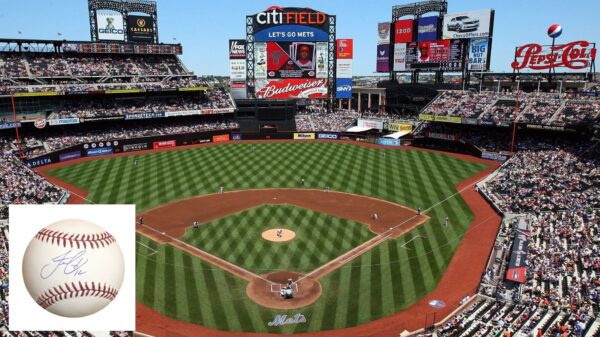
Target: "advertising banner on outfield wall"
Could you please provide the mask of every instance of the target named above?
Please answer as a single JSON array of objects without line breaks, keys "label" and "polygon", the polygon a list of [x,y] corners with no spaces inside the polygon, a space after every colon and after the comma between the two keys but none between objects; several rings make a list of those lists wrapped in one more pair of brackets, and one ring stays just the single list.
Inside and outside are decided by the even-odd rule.
[{"label": "advertising banner on outfield wall", "polygon": [[26,165],[30,168],[34,168],[50,164],[53,162],[50,156],[42,156],[36,158],[30,159],[26,161]]},{"label": "advertising banner on outfield wall", "polygon": [[338,60],[343,59],[353,59],[353,39],[337,39],[336,42],[336,50],[337,58]]},{"label": "advertising banner on outfield wall", "polygon": [[267,43],[261,42],[263,43],[258,42],[254,44],[255,48],[254,52],[255,54],[254,62],[255,76],[256,79],[267,78]]},{"label": "advertising banner on outfield wall", "polygon": [[390,46],[389,44],[387,45],[379,45],[377,46],[376,71],[379,72],[389,72],[389,62]]},{"label": "advertising banner on outfield wall", "polygon": [[245,60],[246,58],[246,40],[240,39],[231,39],[233,40],[229,40],[229,59],[238,59]]},{"label": "advertising banner on outfield wall", "polygon": [[176,141],[174,140],[167,140],[163,141],[157,141],[153,142],[153,149],[171,148],[176,146]]},{"label": "advertising banner on outfield wall", "polygon": [[65,118],[61,119],[49,119],[48,121],[49,125],[53,126],[56,125],[62,125],[77,124],[80,122],[79,118]]},{"label": "advertising banner on outfield wall", "polygon": [[414,19],[406,19],[404,20],[399,20],[394,23],[394,43],[404,43],[413,41],[413,35]]},{"label": "advertising banner on outfield wall", "polygon": [[445,14],[443,20],[443,39],[461,39],[477,37],[486,37],[491,36],[492,9],[487,9],[485,10],[481,10],[458,13]]},{"label": "advertising banner on outfield wall", "polygon": [[390,26],[391,26],[390,22],[385,22],[383,23],[378,23],[377,34],[378,32],[377,45],[389,45],[390,43]]},{"label": "advertising banner on outfield wall", "polygon": [[418,19],[417,28],[417,42],[426,41],[430,41],[437,40],[438,28],[438,16],[433,16],[431,17],[423,17]]},{"label": "advertising banner on outfield wall", "polygon": [[407,47],[407,43],[395,43],[394,46],[393,71],[405,71],[406,69],[406,59]]},{"label": "advertising banner on outfield wall", "polygon": [[313,133],[294,133],[294,139],[297,140],[315,139],[315,134]]},{"label": "advertising banner on outfield wall", "polygon": [[324,79],[278,79],[268,80],[264,79],[256,81],[256,95],[258,98],[279,99],[302,98],[328,98],[327,89],[328,80]]},{"label": "advertising banner on outfield wall", "polygon": [[213,135],[212,138],[212,142],[226,142],[230,140],[230,135],[228,134],[225,134],[221,135]]},{"label": "advertising banner on outfield wall", "polygon": [[231,140],[242,140],[242,134],[236,133],[232,133],[231,136]]},{"label": "advertising banner on outfield wall", "polygon": [[154,24],[152,16],[127,15],[127,22],[128,26],[127,28],[128,40],[131,42],[145,42],[150,43],[154,42]]},{"label": "advertising banner on outfield wall", "polygon": [[460,135],[458,134],[449,134],[441,133],[429,132],[425,132],[424,134],[425,138],[431,138],[444,140],[455,141],[459,141],[460,139]]},{"label": "advertising banner on outfield wall", "polygon": [[129,113],[125,115],[125,120],[143,119],[162,118],[166,117],[164,112],[141,112],[139,113]]},{"label": "advertising banner on outfield wall", "polygon": [[230,92],[231,96],[235,99],[243,99],[247,98],[246,82],[244,81],[232,81],[230,84]]},{"label": "advertising banner on outfield wall", "polygon": [[87,156],[89,157],[106,155],[111,154],[113,153],[113,149],[112,146],[108,146],[110,147],[93,148],[87,149],[86,152]]},{"label": "advertising banner on outfield wall", "polygon": [[336,77],[339,78],[352,78],[352,72],[353,60],[351,59],[340,59],[336,60]]},{"label": "advertising banner on outfield wall", "polygon": [[124,41],[125,35],[123,20],[123,15],[117,11],[103,12],[97,11],[96,14],[97,32],[98,40],[107,40]]},{"label": "advertising banner on outfield wall", "polygon": [[382,130],[383,128],[383,121],[375,120],[358,119],[357,124],[358,127],[360,127],[376,129]]},{"label": "advertising banner on outfield wall", "polygon": [[398,132],[402,131],[406,131],[411,132],[412,130],[413,125],[411,124],[392,122],[387,122],[383,125],[386,130]]},{"label": "advertising banner on outfield wall", "polygon": [[60,162],[81,158],[81,151],[79,150],[75,151],[73,151],[59,154],[59,160]]},{"label": "advertising banner on outfield wall", "polygon": [[352,98],[352,78],[337,78],[336,81],[336,98],[341,99],[348,99]]},{"label": "advertising banner on outfield wall", "polygon": [[317,133],[317,139],[323,139],[334,140],[338,140],[339,138],[339,134],[337,133],[325,132],[321,132],[323,133]]},{"label": "advertising banner on outfield wall", "polygon": [[0,129],[8,129],[17,127],[21,127],[21,123],[19,122],[0,122]]},{"label": "advertising banner on outfield wall", "polygon": [[377,144],[385,146],[401,146],[401,141],[400,139],[386,138],[378,138],[377,140]]},{"label": "advertising banner on outfield wall", "polygon": [[469,42],[468,48],[469,50],[468,54],[469,58],[468,64],[469,70],[474,71],[480,71],[488,69],[488,62],[489,38],[472,38]]},{"label": "advertising banner on outfield wall", "polygon": [[508,158],[507,156],[499,153],[492,152],[482,151],[481,156],[481,158],[486,159],[488,159],[502,162],[507,160]]},{"label": "advertising banner on outfield wall", "polygon": [[123,152],[129,152],[140,151],[149,149],[149,147],[148,143],[136,143],[134,144],[129,144],[123,145]]},{"label": "advertising banner on outfield wall", "polygon": [[246,60],[234,59],[229,60],[230,66],[230,77],[231,81],[245,81],[246,77]]}]

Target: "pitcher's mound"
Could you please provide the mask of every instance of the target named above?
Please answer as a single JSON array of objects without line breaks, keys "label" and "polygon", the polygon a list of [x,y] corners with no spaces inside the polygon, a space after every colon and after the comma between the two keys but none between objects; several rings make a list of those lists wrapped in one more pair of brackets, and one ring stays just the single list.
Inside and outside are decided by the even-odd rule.
[{"label": "pitcher's mound", "polygon": [[291,240],[296,236],[295,232],[287,229],[279,228],[277,229],[271,229],[263,232],[262,234],[262,238],[269,241],[278,242],[283,242]]},{"label": "pitcher's mound", "polygon": [[[302,274],[293,272],[274,272],[262,275],[263,279],[256,278],[249,282],[246,290],[248,297],[258,304],[268,308],[279,309],[294,309],[303,307],[312,304],[320,297],[322,290],[319,282],[309,277],[305,279]],[[293,291],[293,298],[287,299],[283,299],[280,295],[280,288],[286,286],[288,279],[292,279],[294,283],[292,287]]]}]

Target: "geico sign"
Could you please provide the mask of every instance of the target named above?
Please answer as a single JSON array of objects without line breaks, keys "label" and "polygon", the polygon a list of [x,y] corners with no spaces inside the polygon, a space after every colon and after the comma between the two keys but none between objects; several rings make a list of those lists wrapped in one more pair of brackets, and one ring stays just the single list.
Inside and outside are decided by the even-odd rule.
[{"label": "geico sign", "polygon": [[352,87],[349,85],[341,85],[343,86],[338,86],[337,89],[338,92],[350,92],[352,91]]},{"label": "geico sign", "polygon": [[122,29],[116,29],[112,28],[112,29],[99,28],[99,33],[102,34],[124,34],[124,30]]},{"label": "geico sign", "polygon": [[267,10],[256,15],[256,22],[262,25],[267,24],[272,24],[276,25],[285,24],[308,25],[320,25],[325,23],[327,19],[326,14],[319,12],[297,11],[284,11],[284,9],[280,7],[269,7]]},{"label": "geico sign", "polygon": [[516,60],[512,62],[511,67],[516,70],[527,68],[534,70],[542,70],[560,67],[566,67],[570,69],[581,69],[589,67],[596,56],[596,48],[591,47],[590,43],[586,41],[575,41],[570,43],[547,48],[544,50],[544,46],[537,44],[528,44],[517,48],[515,55]]},{"label": "geico sign", "polygon": [[318,135],[318,139],[333,139],[337,140],[339,135],[335,134],[319,133]]}]

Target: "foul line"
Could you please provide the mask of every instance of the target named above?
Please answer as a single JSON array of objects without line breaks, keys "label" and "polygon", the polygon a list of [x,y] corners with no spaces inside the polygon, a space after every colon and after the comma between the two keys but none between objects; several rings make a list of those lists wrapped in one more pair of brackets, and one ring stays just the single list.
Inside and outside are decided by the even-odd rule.
[{"label": "foul line", "polygon": [[[156,229],[146,225],[140,223],[140,225],[168,238],[185,246],[191,249],[206,255],[231,267],[231,269],[239,271],[243,273],[262,280],[269,283],[275,283],[261,276],[247,270],[239,266],[222,259],[198,248],[180,240]],[[217,267],[221,267],[200,256],[196,256],[203,260],[216,266]],[[236,276],[233,272],[224,268],[220,268]],[[139,233],[143,235],[143,233]]]},{"label": "foul line", "polygon": [[[419,216],[417,213],[411,217],[381,233],[372,239],[359,246],[345,254],[342,255],[333,260],[332,260],[310,272],[297,280],[298,282],[303,279],[308,277],[329,266],[337,262],[341,259],[340,263],[344,264],[370,250],[370,249],[363,250],[358,248],[377,241],[372,248],[387,239],[393,230]],[[464,187],[451,195],[427,208],[422,213],[428,212],[434,208],[458,195],[469,188],[471,188],[487,177],[486,176]],[[320,277],[322,277],[339,268],[344,266],[342,265],[337,268],[333,268]],[[412,239],[424,236],[420,235]],[[463,234],[467,234],[468,230]],[[487,221],[487,219],[481,223]]]}]

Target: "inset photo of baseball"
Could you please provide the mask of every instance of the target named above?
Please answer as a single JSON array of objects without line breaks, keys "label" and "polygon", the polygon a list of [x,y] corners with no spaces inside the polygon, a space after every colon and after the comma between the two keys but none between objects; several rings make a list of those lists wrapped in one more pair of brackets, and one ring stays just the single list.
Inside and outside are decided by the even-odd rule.
[{"label": "inset photo of baseball", "polygon": [[12,205],[9,210],[10,242],[10,275],[9,326],[11,330],[135,330],[135,226],[135,205]]}]

